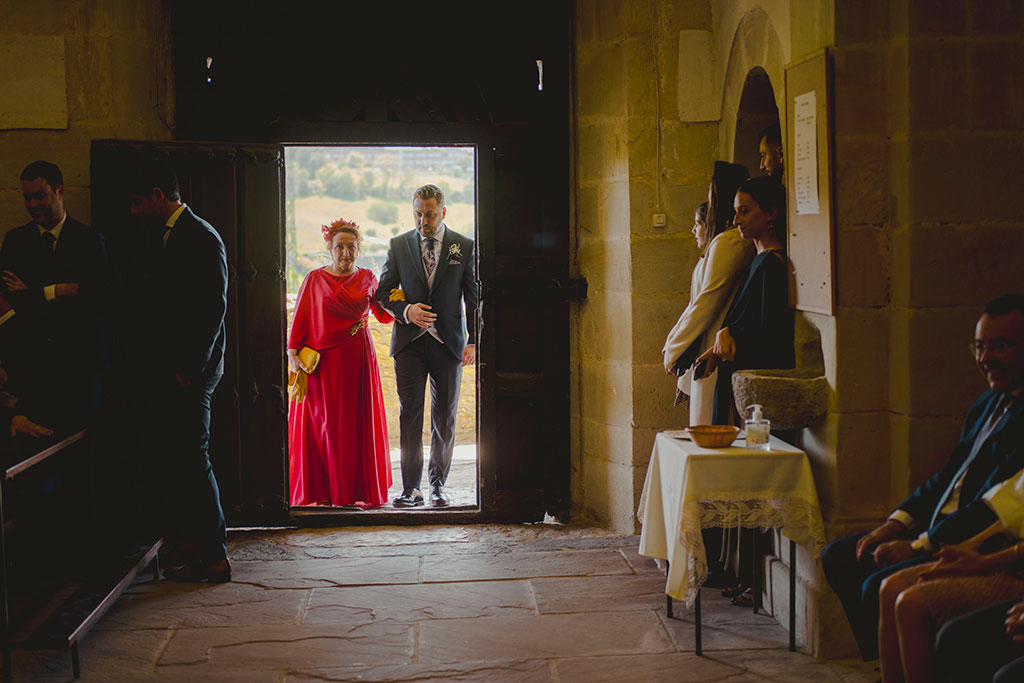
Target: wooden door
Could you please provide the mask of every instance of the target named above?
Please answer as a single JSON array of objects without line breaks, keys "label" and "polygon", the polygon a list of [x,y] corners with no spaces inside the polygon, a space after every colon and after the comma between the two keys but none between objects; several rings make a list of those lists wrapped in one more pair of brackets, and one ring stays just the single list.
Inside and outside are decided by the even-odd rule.
[{"label": "wooden door", "polygon": [[[147,306],[146,293],[132,284],[141,282],[143,233],[129,215],[124,179],[140,149],[166,151],[179,177],[184,202],[217,229],[226,245],[229,271],[225,374],[214,394],[210,450],[229,526],[279,522],[287,519],[286,478],[286,394],[283,387],[285,306],[283,206],[284,188],[283,148],[278,145],[195,143],[155,143],[97,139],[91,147],[92,226],[105,237],[112,276],[111,365],[107,410],[127,417],[146,408],[132,401],[133,362],[143,362],[144,350],[133,348],[132,312]],[[146,458],[144,441],[114,443],[116,469],[123,470]]]}]

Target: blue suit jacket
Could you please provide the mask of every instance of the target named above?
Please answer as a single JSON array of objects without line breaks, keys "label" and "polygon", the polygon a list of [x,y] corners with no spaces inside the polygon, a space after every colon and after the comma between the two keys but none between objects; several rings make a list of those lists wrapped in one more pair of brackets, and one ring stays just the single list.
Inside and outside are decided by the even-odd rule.
[{"label": "blue suit jacket", "polygon": [[[467,343],[476,344],[476,311],[478,303],[478,289],[475,274],[475,258],[474,241],[457,233],[446,226],[441,250],[432,286],[428,287],[419,241],[419,232],[413,230],[395,237],[390,242],[386,262],[381,273],[376,296],[381,305],[392,313],[396,319],[392,332],[390,355],[393,356],[419,335],[421,328],[405,321],[405,309],[413,303],[427,303],[437,315],[435,326],[447,350],[459,359]],[[406,296],[404,301],[390,301],[390,291],[400,287]]]},{"label": "blue suit jacket", "polygon": [[[1024,467],[1024,400],[1017,400],[1014,406],[1002,419],[980,450],[967,470],[961,490],[958,510],[940,520],[928,530],[930,541],[937,547],[939,543],[957,543],[982,531],[995,521],[996,517],[981,498],[986,491],[1014,475]],[[942,469],[922,484],[897,508],[911,515],[920,527],[929,523],[936,505],[970,452],[976,436],[986,421],[999,395],[991,390],[986,392],[977,400],[968,413],[960,440]]]}]

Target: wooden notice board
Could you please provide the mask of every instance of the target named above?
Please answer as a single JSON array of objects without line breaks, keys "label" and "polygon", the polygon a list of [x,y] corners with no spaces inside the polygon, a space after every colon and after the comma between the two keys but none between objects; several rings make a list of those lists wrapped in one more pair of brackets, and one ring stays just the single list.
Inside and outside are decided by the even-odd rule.
[{"label": "wooden notice board", "polygon": [[789,295],[790,303],[795,309],[832,315],[835,307],[833,205],[833,188],[831,55],[827,47],[785,66],[785,87],[787,139],[784,155],[787,185],[788,254],[791,264]]}]

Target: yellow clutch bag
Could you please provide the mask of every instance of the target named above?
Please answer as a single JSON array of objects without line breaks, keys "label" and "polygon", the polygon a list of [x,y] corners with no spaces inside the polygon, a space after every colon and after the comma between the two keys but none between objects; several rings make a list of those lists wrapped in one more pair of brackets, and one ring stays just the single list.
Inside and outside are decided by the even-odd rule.
[{"label": "yellow clutch bag", "polygon": [[298,358],[300,362],[308,371],[300,370],[296,372],[289,372],[288,389],[289,401],[303,401],[306,391],[306,381],[307,375],[315,372],[318,367],[320,355],[317,351],[308,347],[303,347],[298,354]]}]

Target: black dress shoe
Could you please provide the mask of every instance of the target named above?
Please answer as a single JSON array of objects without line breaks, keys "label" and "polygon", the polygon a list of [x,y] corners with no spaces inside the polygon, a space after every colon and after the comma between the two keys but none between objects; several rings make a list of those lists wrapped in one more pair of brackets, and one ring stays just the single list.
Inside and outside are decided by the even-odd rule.
[{"label": "black dress shoe", "polygon": [[163,574],[165,580],[181,582],[226,583],[231,581],[231,567],[229,562],[226,558],[218,562],[206,566],[192,565],[183,565],[166,569]]},{"label": "black dress shoe", "polygon": [[443,490],[443,486],[439,484],[433,484],[431,488],[431,499],[433,507],[445,507],[450,504],[450,500]]},{"label": "black dress shoe", "polygon": [[422,506],[425,502],[422,494],[418,489],[410,488],[405,488],[400,496],[396,497],[393,501],[393,506],[401,508]]}]

